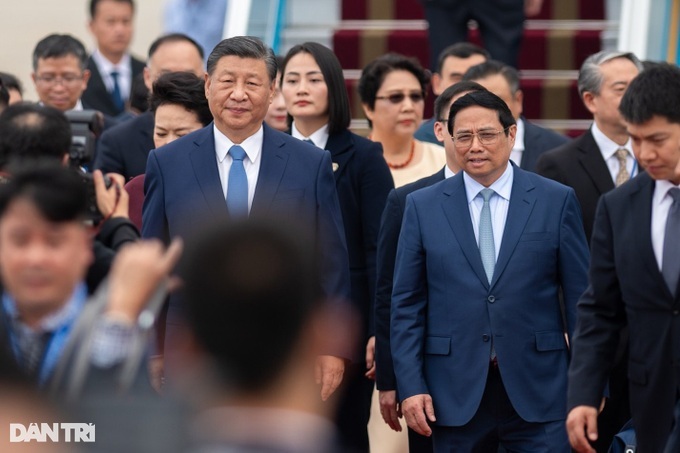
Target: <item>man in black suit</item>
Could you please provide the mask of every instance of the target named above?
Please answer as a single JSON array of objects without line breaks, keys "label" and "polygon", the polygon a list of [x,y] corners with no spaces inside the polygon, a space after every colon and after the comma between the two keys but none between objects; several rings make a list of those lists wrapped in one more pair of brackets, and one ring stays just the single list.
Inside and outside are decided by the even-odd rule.
[{"label": "man in black suit", "polygon": [[568,138],[553,131],[533,124],[522,116],[523,106],[523,93],[520,87],[520,81],[518,71],[514,68],[496,60],[490,60],[471,67],[464,75],[462,80],[470,80],[480,84],[504,100],[510,109],[517,124],[517,134],[510,158],[520,168],[529,171],[535,171],[536,162],[540,155],[549,150],[569,142]]},{"label": "man in black suit", "polygon": [[[154,130],[154,118],[152,112],[145,112],[134,118],[128,120],[105,132],[99,141],[95,168],[100,169],[105,173],[114,172],[123,175],[126,181],[138,175],[145,173],[148,154],[150,150],[154,148],[153,136]],[[195,73],[199,77],[204,77],[203,60],[203,49],[193,40],[186,35],[178,34],[169,34],[159,38],[152,43],[149,49],[148,64],[144,71],[144,78],[147,88],[151,91],[153,83],[162,73],[186,71]]]},{"label": "man in black suit", "polygon": [[[536,172],[573,188],[581,205],[585,230],[587,239],[591,237],[596,206],[600,196],[614,188],[617,179],[622,183],[626,172],[629,177],[635,176],[639,170],[632,154],[632,146],[624,123],[618,110],[619,103],[629,83],[642,69],[641,63],[636,56],[631,53],[612,51],[602,51],[588,57],[583,63],[579,73],[578,86],[580,95],[586,107],[593,115],[593,124],[589,130],[574,140],[541,156],[536,164]],[[625,174],[623,171],[616,151],[621,148],[625,149]]]},{"label": "man in black suit", "polygon": [[[437,137],[445,145],[447,161],[446,167],[434,174],[393,190],[389,193],[381,221],[378,239],[377,258],[377,279],[375,315],[376,357],[376,384],[379,392],[380,412],[386,424],[396,431],[403,430],[399,421],[401,416],[396,393],[396,383],[390,347],[390,315],[393,277],[397,247],[407,195],[419,189],[435,184],[455,174],[460,168],[455,159],[455,153],[451,137],[447,130],[448,116],[451,104],[460,97],[472,91],[486,90],[475,82],[460,82],[445,89],[435,101],[435,112],[437,121],[434,126]],[[409,430],[409,451],[424,453],[432,450],[431,440]]]},{"label": "man in black suit", "polygon": [[127,52],[132,37],[134,6],[133,0],[91,0],[89,29],[95,38],[97,48],[88,59],[87,67],[91,74],[90,80],[86,89],[82,96],[84,108],[97,110],[116,118],[125,111],[130,97],[132,82],[137,75],[142,73],[145,66],[144,62],[133,57]]},{"label": "man in black suit", "polygon": [[602,196],[598,204],[591,242],[592,257],[589,275],[589,286],[578,304],[578,320],[573,342],[568,397],[569,414],[567,424],[572,446],[579,452],[594,452],[588,443],[598,438],[597,410],[612,366],[621,330],[627,326],[629,331],[629,354],[630,406],[637,438],[638,452],[677,452],[677,446],[666,445],[668,437],[680,435],[680,352],[678,340],[680,336],[680,240],[680,176],[675,172],[680,160],[680,111],[677,100],[680,96],[680,68],[663,63],[642,71],[630,84],[620,103],[619,109],[626,123],[637,160],[645,170],[625,185]]}]

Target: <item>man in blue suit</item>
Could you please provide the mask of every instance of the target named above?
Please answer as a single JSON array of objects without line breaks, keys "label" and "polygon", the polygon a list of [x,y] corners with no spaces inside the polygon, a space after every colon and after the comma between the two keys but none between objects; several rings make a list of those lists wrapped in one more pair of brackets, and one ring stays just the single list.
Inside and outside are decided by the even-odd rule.
[{"label": "man in blue suit", "polygon": [[424,435],[433,435],[434,451],[496,451],[500,445],[511,451],[569,452],[565,427],[568,344],[565,335],[572,333],[576,301],[587,285],[588,251],[577,200],[573,190],[518,168],[508,160],[516,135],[515,119],[504,101],[488,91],[468,93],[452,104],[447,127],[454,140],[457,160],[462,170],[452,178],[408,195],[397,253],[391,316],[391,346],[402,411],[410,428]]},{"label": "man in blue suit", "polygon": [[[273,52],[258,39],[249,37],[235,37],[221,41],[208,58],[206,80],[206,95],[215,121],[206,127],[151,152],[147,162],[142,236],[166,239],[176,236],[189,236],[198,224],[224,217],[263,216],[292,221],[304,226],[300,233],[318,244],[323,289],[326,296],[349,299],[349,267],[342,222],[329,153],[263,125],[263,120],[275,92],[276,60]],[[322,398],[327,398],[342,381],[344,351],[332,351],[332,355],[319,357],[318,379],[322,386]],[[174,330],[180,321],[177,302],[171,299],[166,330],[166,345],[171,345],[177,336]]]}]

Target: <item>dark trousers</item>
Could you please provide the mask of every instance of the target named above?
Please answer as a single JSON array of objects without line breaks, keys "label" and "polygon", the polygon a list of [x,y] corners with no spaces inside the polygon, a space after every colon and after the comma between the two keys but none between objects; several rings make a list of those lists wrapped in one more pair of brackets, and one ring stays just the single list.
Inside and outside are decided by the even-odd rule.
[{"label": "dark trousers", "polygon": [[430,59],[431,70],[436,71],[438,58],[443,49],[455,43],[467,41],[469,20],[474,19],[478,24],[484,48],[488,50],[492,58],[503,62],[514,67],[518,66],[520,48],[523,35],[524,19],[524,0],[423,0],[425,17],[429,25]]},{"label": "dark trousers", "polygon": [[344,376],[343,383],[339,390],[338,407],[336,413],[336,424],[338,429],[339,441],[343,451],[356,453],[369,451],[368,435],[367,426],[370,414],[370,406],[374,383],[365,377],[363,367],[357,364],[348,364]]},{"label": "dark trousers", "polygon": [[510,402],[499,371],[496,366],[490,364],[490,370],[480,406],[473,418],[465,425],[460,427],[451,427],[433,426],[434,453],[473,452],[486,453],[499,451],[499,447],[503,447],[508,453],[518,452],[527,453],[534,452],[569,453],[570,449],[564,419],[543,423],[533,423],[524,421],[517,413]]}]

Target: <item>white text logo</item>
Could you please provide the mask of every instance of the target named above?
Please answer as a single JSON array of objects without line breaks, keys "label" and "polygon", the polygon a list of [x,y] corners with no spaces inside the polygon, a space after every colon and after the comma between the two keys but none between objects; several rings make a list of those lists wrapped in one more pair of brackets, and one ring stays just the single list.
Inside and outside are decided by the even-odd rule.
[{"label": "white text logo", "polygon": [[49,440],[53,442],[95,442],[95,425],[91,423],[32,423],[27,427],[20,423],[10,423],[10,442],[46,442]]}]

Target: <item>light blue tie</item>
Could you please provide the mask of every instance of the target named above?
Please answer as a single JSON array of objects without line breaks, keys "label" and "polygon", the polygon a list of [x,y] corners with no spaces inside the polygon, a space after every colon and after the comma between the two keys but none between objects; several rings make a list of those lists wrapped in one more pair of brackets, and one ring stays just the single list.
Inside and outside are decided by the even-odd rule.
[{"label": "light blue tie", "polygon": [[122,96],[118,78],[120,74],[116,71],[112,71],[110,74],[113,80],[113,90],[111,94],[112,99],[115,106],[118,111],[121,112],[124,110],[125,104]]},{"label": "light blue tie", "polygon": [[248,217],[248,182],[243,162],[246,155],[245,150],[237,144],[230,148],[229,153],[233,160],[229,173],[226,202],[231,217]]},{"label": "light blue tie", "polygon": [[479,248],[482,261],[489,284],[492,280],[496,260],[495,253],[495,248],[490,208],[489,201],[491,197],[495,192],[492,189],[486,188],[480,191],[480,193],[484,200],[484,203],[481,212],[479,226]]}]

